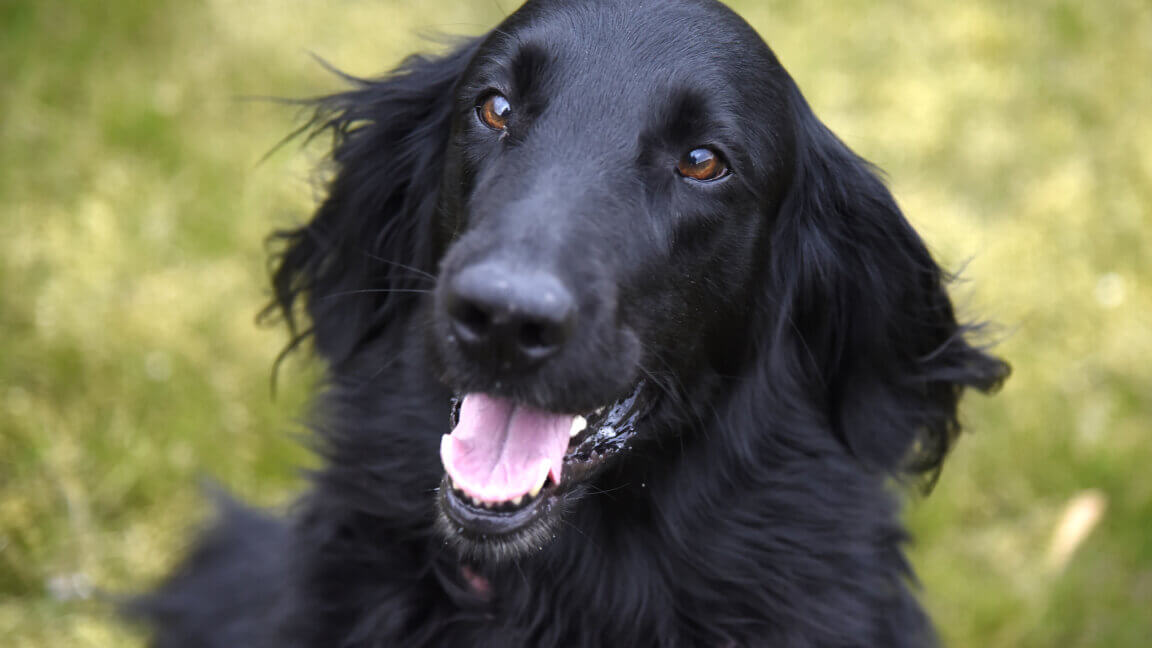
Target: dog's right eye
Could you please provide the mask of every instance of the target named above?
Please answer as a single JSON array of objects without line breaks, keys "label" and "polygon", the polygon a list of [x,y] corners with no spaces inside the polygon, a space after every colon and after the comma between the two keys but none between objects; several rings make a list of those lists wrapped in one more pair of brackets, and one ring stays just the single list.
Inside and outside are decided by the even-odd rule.
[{"label": "dog's right eye", "polygon": [[680,160],[677,166],[677,172],[683,177],[700,182],[711,182],[727,176],[730,172],[728,165],[718,152],[710,148],[698,148],[690,151]]},{"label": "dog's right eye", "polygon": [[498,93],[490,93],[477,107],[477,113],[481,122],[488,127],[497,131],[505,131],[512,112],[511,105],[507,98]]}]

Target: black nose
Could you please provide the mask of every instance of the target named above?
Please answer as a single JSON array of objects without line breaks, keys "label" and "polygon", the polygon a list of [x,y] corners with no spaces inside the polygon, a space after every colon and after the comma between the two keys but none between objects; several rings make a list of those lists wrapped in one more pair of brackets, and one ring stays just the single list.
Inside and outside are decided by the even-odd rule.
[{"label": "black nose", "polygon": [[452,329],[463,349],[478,360],[509,368],[543,360],[557,353],[568,339],[574,327],[576,308],[572,294],[555,275],[540,271],[519,271],[500,263],[489,262],[466,267],[452,279],[445,294],[445,305]]}]

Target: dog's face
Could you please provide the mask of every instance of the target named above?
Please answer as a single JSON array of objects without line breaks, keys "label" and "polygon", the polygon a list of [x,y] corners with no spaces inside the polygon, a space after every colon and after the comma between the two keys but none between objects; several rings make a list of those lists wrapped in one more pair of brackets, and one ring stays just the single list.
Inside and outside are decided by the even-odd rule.
[{"label": "dog's face", "polygon": [[745,338],[749,292],[761,270],[768,224],[787,178],[784,161],[790,156],[783,97],[775,60],[751,30],[720,6],[661,2],[607,19],[595,3],[529,3],[482,43],[454,89],[451,137],[437,225],[446,251],[440,263],[429,342],[447,384],[460,395],[454,432],[443,439],[442,456],[448,475],[440,502],[451,532],[474,543],[494,542],[507,549],[549,532],[565,498],[621,452],[660,398],[654,375],[694,375],[730,369],[738,362],[731,341]]},{"label": "dog's face", "polygon": [[[273,277],[277,305],[293,325],[294,304],[304,295],[317,349],[330,365],[338,397],[358,408],[327,441],[342,450],[333,462],[356,464],[404,492],[424,492],[441,479],[434,506],[441,530],[467,555],[497,559],[536,549],[559,533],[565,508],[596,505],[580,495],[641,480],[641,468],[687,461],[673,448],[731,445],[720,479],[760,476],[758,445],[782,429],[808,435],[827,452],[849,452],[873,474],[932,474],[959,431],[955,406],[964,387],[995,388],[1008,366],[968,344],[945,289],[947,279],[873,170],[822,125],[770,50],[746,23],[718,3],[698,0],[533,0],[490,33],[440,58],[412,59],[384,80],[354,79],[355,89],[319,100],[314,126],[334,133],[335,175],[311,223],[279,235],[287,244]],[[442,409],[451,426],[382,423],[381,408],[443,399],[441,385],[457,397]],[[364,396],[383,375],[411,376],[390,366],[413,347],[421,354],[405,361],[441,386],[387,387],[390,400]],[[741,417],[723,416],[736,392],[744,393]],[[438,467],[431,434],[442,435]],[[409,518],[432,518],[420,507]]]}]

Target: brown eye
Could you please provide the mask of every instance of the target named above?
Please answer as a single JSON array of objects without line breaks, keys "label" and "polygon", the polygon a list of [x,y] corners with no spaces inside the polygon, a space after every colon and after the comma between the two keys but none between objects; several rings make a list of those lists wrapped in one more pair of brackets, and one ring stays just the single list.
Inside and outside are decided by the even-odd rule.
[{"label": "brown eye", "polygon": [[706,182],[718,179],[728,174],[729,170],[725,162],[718,152],[708,148],[697,148],[687,153],[678,163],[677,170],[683,177],[702,182]]},{"label": "brown eye", "polygon": [[512,112],[511,104],[504,96],[497,93],[491,93],[477,108],[478,115],[480,119],[485,125],[494,130],[501,131],[506,130],[508,121],[511,116]]}]

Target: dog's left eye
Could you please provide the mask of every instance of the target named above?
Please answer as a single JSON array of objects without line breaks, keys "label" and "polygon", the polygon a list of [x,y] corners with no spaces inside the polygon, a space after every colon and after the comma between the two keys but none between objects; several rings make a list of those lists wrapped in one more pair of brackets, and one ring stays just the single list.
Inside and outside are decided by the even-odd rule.
[{"label": "dog's left eye", "polygon": [[682,177],[701,182],[707,182],[717,180],[729,174],[729,168],[723,157],[716,151],[710,148],[702,147],[690,151],[677,163],[677,171]]},{"label": "dog's left eye", "polygon": [[477,113],[480,120],[488,127],[497,131],[505,131],[512,113],[512,107],[507,98],[500,94],[495,92],[488,95],[477,107]]}]

